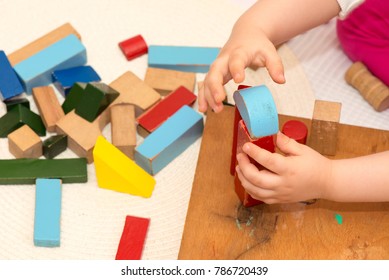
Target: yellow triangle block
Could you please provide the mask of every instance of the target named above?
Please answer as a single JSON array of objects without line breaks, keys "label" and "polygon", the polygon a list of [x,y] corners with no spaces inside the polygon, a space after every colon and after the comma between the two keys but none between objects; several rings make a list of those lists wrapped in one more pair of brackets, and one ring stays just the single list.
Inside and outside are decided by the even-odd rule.
[{"label": "yellow triangle block", "polygon": [[154,178],[140,167],[117,148],[109,142],[104,137],[99,136],[96,142],[93,152],[97,181],[99,187],[116,191],[144,197],[150,197],[156,183]]}]

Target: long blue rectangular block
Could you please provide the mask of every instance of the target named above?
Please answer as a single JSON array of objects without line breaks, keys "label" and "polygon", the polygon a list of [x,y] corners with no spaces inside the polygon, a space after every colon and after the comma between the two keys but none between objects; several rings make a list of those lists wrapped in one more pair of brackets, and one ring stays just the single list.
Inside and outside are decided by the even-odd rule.
[{"label": "long blue rectangular block", "polygon": [[136,163],[149,173],[152,175],[157,173],[185,150],[201,136],[204,128],[202,115],[197,112],[190,107],[185,105],[146,138],[135,150],[135,159]]},{"label": "long blue rectangular block", "polygon": [[5,100],[18,95],[22,93],[24,90],[18,78],[7,57],[4,52],[5,51],[0,51],[0,100]]},{"label": "long blue rectangular block", "polygon": [[220,49],[211,47],[198,47],[176,46],[163,46],[151,45],[148,49],[148,63],[149,67],[153,67],[160,68],[169,69],[188,72],[198,72],[205,73],[209,71],[209,67],[219,54]]},{"label": "long blue rectangular block", "polygon": [[36,186],[35,208],[34,231],[34,245],[41,247],[56,247],[60,246],[60,225],[61,211],[62,189],[61,180],[57,179],[36,179]]},{"label": "long blue rectangular block", "polygon": [[73,33],[23,61],[15,65],[14,68],[20,79],[27,94],[31,94],[32,87],[44,86],[53,82],[52,75],[52,71],[84,65],[87,62],[86,49],[80,41]]}]

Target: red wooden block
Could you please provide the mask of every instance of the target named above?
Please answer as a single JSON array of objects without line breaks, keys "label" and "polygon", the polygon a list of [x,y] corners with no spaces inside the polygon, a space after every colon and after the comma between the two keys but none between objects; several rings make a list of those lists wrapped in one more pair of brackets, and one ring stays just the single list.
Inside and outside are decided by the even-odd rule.
[{"label": "red wooden block", "polygon": [[176,112],[184,105],[191,105],[197,99],[196,95],[182,85],[174,91],[170,93],[164,98],[159,102],[152,107],[137,118],[137,123],[148,132],[151,133],[165,121]]},{"label": "red wooden block", "polygon": [[282,129],[282,133],[291,138],[302,144],[306,144],[308,129],[306,125],[302,122],[297,120],[290,120],[285,123]]},{"label": "red wooden block", "polygon": [[[234,125],[233,132],[233,140],[231,157],[230,172],[230,174],[234,176],[235,174],[236,160],[236,156],[237,138],[238,124],[239,122],[242,118],[238,109],[235,107]],[[251,86],[243,85],[239,85],[238,88],[238,90],[246,88],[248,88]]]},{"label": "red wooden block", "polygon": [[124,55],[126,56],[127,60],[130,60],[147,53],[148,51],[148,47],[144,39],[140,34],[136,36],[128,39],[119,43],[119,47],[120,47]]},{"label": "red wooden block", "polygon": [[121,238],[119,244],[115,260],[140,260],[142,253],[146,236],[148,229],[150,219],[138,217],[130,216],[126,216],[125,224]]},{"label": "red wooden block", "polygon": [[[238,154],[242,152],[242,148],[245,143],[250,142],[262,148],[274,153],[275,149],[274,139],[273,135],[263,137],[256,139],[252,139],[249,133],[243,120],[241,120],[238,125],[237,140],[237,146],[236,153]],[[235,172],[235,191],[242,203],[246,207],[250,207],[264,202],[262,202],[253,198],[246,192],[239,179]],[[264,167],[257,163],[257,162],[250,158],[251,163],[252,163],[259,169],[263,169]]]}]

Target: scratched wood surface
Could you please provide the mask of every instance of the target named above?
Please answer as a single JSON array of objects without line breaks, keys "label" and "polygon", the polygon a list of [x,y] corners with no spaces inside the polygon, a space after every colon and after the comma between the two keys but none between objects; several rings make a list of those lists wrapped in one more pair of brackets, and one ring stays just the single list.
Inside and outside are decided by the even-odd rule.
[{"label": "scratched wood surface", "polygon": [[[178,259],[389,259],[389,203],[337,203],[324,200],[319,200],[311,204],[301,203],[278,205],[260,205],[250,208],[243,208],[234,191],[233,177],[229,173],[231,151],[233,118],[234,112],[232,107],[225,107],[222,113],[217,114],[208,112],[200,153]],[[389,148],[389,131],[378,130],[340,124],[339,130],[338,151],[334,158],[346,158],[378,152]],[[280,115],[280,126],[289,119],[303,120],[310,128],[310,120]],[[343,223],[339,225],[335,217],[336,213],[343,217]]]}]

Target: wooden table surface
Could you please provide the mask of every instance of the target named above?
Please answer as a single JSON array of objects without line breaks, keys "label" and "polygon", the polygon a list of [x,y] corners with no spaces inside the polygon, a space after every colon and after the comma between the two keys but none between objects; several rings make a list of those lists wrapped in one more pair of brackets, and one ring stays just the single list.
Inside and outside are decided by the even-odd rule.
[{"label": "wooden table surface", "polygon": [[[301,203],[269,205],[263,204],[250,208],[243,207],[234,191],[234,181],[229,172],[231,153],[234,107],[225,107],[220,114],[208,112],[200,153],[178,259],[389,259],[389,203],[339,203],[323,200],[318,200],[312,204]],[[347,158],[369,154],[389,149],[389,132],[385,131],[340,124],[338,135],[338,151],[335,158]],[[280,128],[288,119],[297,119],[305,122],[310,128],[310,120],[280,115]],[[343,221],[340,225],[336,219],[336,215],[341,215]]]}]

